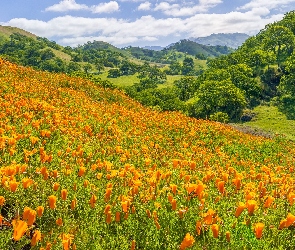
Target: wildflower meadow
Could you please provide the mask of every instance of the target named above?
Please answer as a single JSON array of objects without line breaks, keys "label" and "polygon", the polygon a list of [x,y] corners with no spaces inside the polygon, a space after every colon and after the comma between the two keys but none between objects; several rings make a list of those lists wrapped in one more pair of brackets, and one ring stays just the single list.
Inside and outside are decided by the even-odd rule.
[{"label": "wildflower meadow", "polygon": [[295,152],[294,144],[281,137],[270,139],[244,134],[235,130],[228,125],[190,118],[178,112],[160,112],[142,106],[119,91],[102,88],[93,82],[60,74],[35,71],[29,68],[21,67],[0,59],[0,249],[183,249],[295,249],[295,192],[294,188]]}]

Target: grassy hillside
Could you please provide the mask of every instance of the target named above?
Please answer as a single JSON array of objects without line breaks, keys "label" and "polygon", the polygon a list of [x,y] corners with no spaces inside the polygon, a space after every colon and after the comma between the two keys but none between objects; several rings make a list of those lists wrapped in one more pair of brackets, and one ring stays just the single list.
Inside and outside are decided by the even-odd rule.
[{"label": "grassy hillside", "polygon": [[53,74],[16,66],[0,59],[0,214],[0,249],[38,249],[42,248],[61,249],[155,249],[185,249],[191,246],[195,249],[291,249],[295,247],[294,237],[294,182],[292,175],[294,168],[294,144],[280,139],[271,140],[244,134],[222,124],[190,118],[176,112],[161,112],[153,111],[128,98],[117,90],[103,89],[91,82],[78,78],[71,78],[63,74]]},{"label": "grassy hillside", "polygon": [[228,46],[228,47],[236,49],[244,43],[247,38],[248,40],[249,36],[247,34],[239,33],[219,33],[217,34],[211,34],[210,36],[194,38],[189,38],[189,40],[191,40],[197,43],[205,45],[211,45],[218,46],[216,45]]},{"label": "grassy hillside", "polygon": [[38,37],[37,36],[27,31],[23,30],[19,28],[8,26],[1,26],[0,24],[0,37],[2,37],[8,39],[10,35],[14,33],[18,33],[28,37],[34,38]]},{"label": "grassy hillside", "polygon": [[[249,128],[253,128],[255,134],[255,129],[262,130],[267,133],[273,136],[277,134],[283,135],[286,139],[295,140],[295,121],[287,119],[286,115],[279,111],[276,106],[269,106],[261,105],[253,108],[254,118],[250,122],[246,122],[242,124],[237,124],[236,126],[245,131]],[[252,130],[248,132],[253,132]],[[260,131],[256,131],[259,133]]]}]

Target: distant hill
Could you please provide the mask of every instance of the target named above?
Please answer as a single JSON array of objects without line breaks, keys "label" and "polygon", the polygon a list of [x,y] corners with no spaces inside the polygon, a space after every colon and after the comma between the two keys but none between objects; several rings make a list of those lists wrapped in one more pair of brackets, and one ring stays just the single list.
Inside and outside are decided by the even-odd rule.
[{"label": "distant hill", "polygon": [[18,33],[25,36],[33,38],[37,38],[37,36],[27,31],[23,30],[19,28],[8,26],[1,26],[0,24],[0,39],[2,38],[6,38],[8,39],[10,35],[14,33]]},{"label": "distant hill", "polygon": [[217,45],[215,46],[211,46],[200,44],[196,42],[189,40],[183,39],[185,40],[181,40],[178,42],[170,45],[164,50],[173,50],[184,53],[194,56],[200,57],[204,57],[203,59],[207,58],[208,57],[217,57],[221,55],[225,55],[230,53],[234,51],[230,48],[226,46]]},{"label": "distant hill", "polygon": [[220,33],[216,34],[210,34],[212,35],[206,37],[190,38],[188,39],[190,40],[200,44],[206,45],[217,46],[217,45],[226,46],[236,49],[244,43],[249,37],[247,34],[241,33],[226,33],[228,34],[223,33]]},{"label": "distant hill", "polygon": [[143,49],[153,50],[158,51],[160,51],[164,49],[164,47],[160,46],[144,46]]}]

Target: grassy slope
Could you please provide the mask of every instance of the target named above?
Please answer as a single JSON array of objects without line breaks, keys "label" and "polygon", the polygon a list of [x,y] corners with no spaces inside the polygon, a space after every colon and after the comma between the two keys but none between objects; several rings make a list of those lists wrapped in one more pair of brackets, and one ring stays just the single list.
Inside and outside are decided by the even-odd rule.
[{"label": "grassy slope", "polygon": [[[16,242],[12,241],[13,231],[19,232],[9,224],[18,213],[21,220],[25,220],[23,213],[25,207],[35,210],[39,206],[44,206],[44,213],[28,231],[32,230],[37,225],[43,236],[36,249],[53,243],[53,249],[61,249],[66,237],[72,236],[71,244],[76,244],[77,249],[130,249],[134,239],[137,249],[178,249],[187,232],[196,240],[185,243],[194,245],[192,249],[294,249],[293,229],[278,230],[279,222],[286,217],[288,212],[295,214],[293,203],[294,181],[291,174],[295,168],[294,144],[288,142],[247,135],[219,123],[193,119],[176,112],[157,112],[144,107],[115,90],[102,89],[91,82],[78,78],[71,78],[62,74],[50,74],[16,66],[0,60],[0,197],[0,211],[6,224],[5,230],[0,230],[0,249],[20,249],[31,242],[30,236],[23,236]],[[261,240],[256,239],[254,229],[258,222],[265,224]],[[238,203],[250,200],[243,208],[241,216],[234,216]],[[219,226],[218,239],[214,238],[211,228],[213,223]],[[228,230],[231,236],[230,244],[226,240],[225,235]],[[275,199],[265,208],[264,203],[271,197]],[[119,220],[115,221],[115,214],[119,215]]]},{"label": "grassy slope", "polygon": [[266,106],[262,105],[255,108],[254,111],[257,115],[249,122],[247,122],[242,124],[238,124],[238,126],[244,127],[248,127],[256,129],[261,129],[268,133],[273,134],[280,134],[284,136],[288,139],[295,140],[295,121],[293,120],[288,120],[284,114],[278,111],[278,108],[274,106]]},{"label": "grassy slope", "polygon": [[[115,85],[119,87],[124,87],[131,86],[135,83],[140,81],[139,80],[137,77],[137,74],[127,76],[123,76],[116,78],[107,78],[108,73],[106,72],[104,72],[98,75],[102,80],[108,80],[112,82]],[[172,87],[175,80],[177,80],[181,78],[183,76],[179,75],[167,75],[167,81],[163,84],[158,85],[159,88]]]},{"label": "grassy slope", "polygon": [[37,36],[27,31],[14,27],[6,26],[1,26],[0,24],[0,36],[4,37],[4,38],[8,39],[11,34],[15,33],[19,33],[26,36],[33,38],[37,38],[35,37]]}]

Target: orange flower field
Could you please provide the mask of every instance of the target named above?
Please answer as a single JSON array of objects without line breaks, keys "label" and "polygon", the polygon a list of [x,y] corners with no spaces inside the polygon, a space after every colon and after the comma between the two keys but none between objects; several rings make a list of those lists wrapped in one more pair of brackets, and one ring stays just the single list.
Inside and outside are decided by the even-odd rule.
[{"label": "orange flower field", "polygon": [[190,118],[178,112],[159,112],[142,106],[119,91],[101,88],[94,83],[80,78],[71,78],[66,75],[34,71],[30,68],[20,67],[0,59],[0,249],[174,249],[295,249],[295,189],[294,182],[295,148],[293,143],[282,138],[268,139],[244,134],[222,124]]}]

